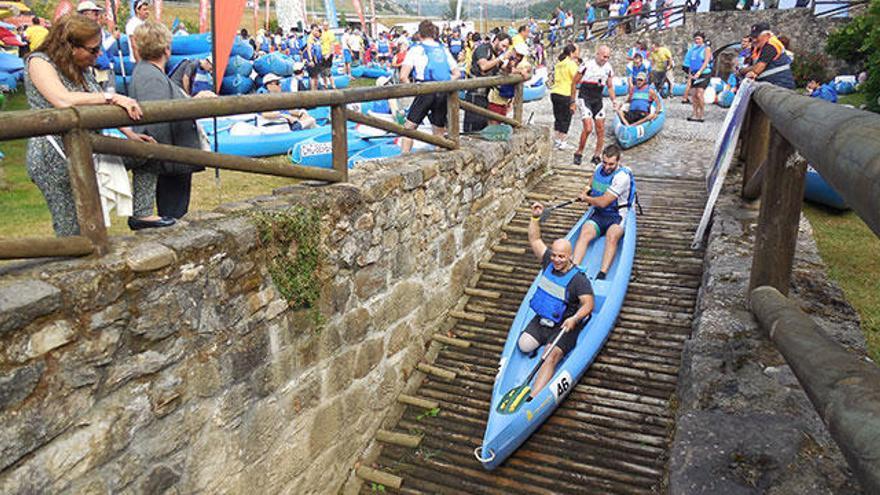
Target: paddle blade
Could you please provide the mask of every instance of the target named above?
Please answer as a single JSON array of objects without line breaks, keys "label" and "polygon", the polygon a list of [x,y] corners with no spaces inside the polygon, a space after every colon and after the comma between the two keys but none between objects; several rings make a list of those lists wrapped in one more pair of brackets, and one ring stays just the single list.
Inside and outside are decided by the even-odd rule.
[{"label": "paddle blade", "polygon": [[527,384],[513,389],[506,393],[496,408],[496,411],[502,414],[511,414],[517,412],[521,406],[525,403],[532,388]]}]

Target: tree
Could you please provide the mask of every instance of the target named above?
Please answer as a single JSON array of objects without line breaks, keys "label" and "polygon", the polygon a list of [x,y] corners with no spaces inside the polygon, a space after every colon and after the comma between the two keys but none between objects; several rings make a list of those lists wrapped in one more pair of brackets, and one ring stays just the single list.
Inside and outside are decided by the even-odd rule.
[{"label": "tree", "polygon": [[880,0],[872,0],[865,12],[855,17],[852,21],[833,32],[828,39],[826,47],[826,52],[832,56],[858,66],[868,71],[868,79],[859,89],[866,94],[868,109],[875,112],[880,112],[880,52],[877,48],[880,44]]},{"label": "tree", "polygon": [[[448,0],[448,7],[444,15],[444,19],[450,20],[454,20],[456,16],[457,5],[459,0]],[[461,13],[461,20],[466,20],[467,16],[466,10],[463,6]]]}]

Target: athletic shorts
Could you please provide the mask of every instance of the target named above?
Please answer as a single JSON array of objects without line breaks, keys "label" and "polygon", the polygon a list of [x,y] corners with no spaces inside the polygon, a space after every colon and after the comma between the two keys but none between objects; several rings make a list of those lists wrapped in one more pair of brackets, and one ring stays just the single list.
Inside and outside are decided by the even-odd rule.
[{"label": "athletic shorts", "polygon": [[487,107],[487,109],[502,116],[507,116],[508,106],[506,105],[502,105],[490,102]]},{"label": "athletic shorts", "polygon": [[596,229],[599,236],[604,236],[612,225],[619,225],[623,228],[623,219],[616,213],[613,215],[591,215],[587,221],[593,224]]},{"label": "athletic shorts", "polygon": [[[540,345],[548,345],[554,341],[561,329],[559,325],[551,327],[544,326],[540,323],[541,317],[535,316],[529,323],[524,331],[538,341]],[[578,335],[586,323],[582,323],[561,337],[557,345],[565,356],[576,346]],[[546,352],[546,350],[541,350],[541,352]]]},{"label": "athletic shorts", "polygon": [[447,119],[447,103],[446,94],[442,93],[433,93],[435,94],[420,95],[415,97],[407,115],[407,120],[418,125],[425,119],[426,115],[433,126],[442,128],[446,127]]},{"label": "athletic shorts", "polygon": [[601,99],[595,100],[578,97],[577,100],[576,106],[580,120],[594,119],[592,120],[604,119],[605,115],[603,102]]},{"label": "athletic shorts", "polygon": [[694,80],[691,84],[691,89],[705,89],[708,87],[710,80],[710,75],[705,75]]},{"label": "athletic shorts", "polygon": [[571,101],[571,97],[553,93],[551,93],[551,97],[554,119],[554,130],[563,134],[567,134],[569,130],[572,116],[572,112],[570,107]]},{"label": "athletic shorts", "polygon": [[310,78],[317,78],[321,72],[322,68],[321,64],[315,64],[315,65],[307,67],[307,72]]},{"label": "athletic shorts", "polygon": [[655,71],[651,73],[651,78],[655,88],[659,90],[661,88],[667,83],[666,75],[666,71]]},{"label": "athletic shorts", "polygon": [[631,110],[626,112],[625,117],[629,123],[633,123],[647,116],[649,112]]}]

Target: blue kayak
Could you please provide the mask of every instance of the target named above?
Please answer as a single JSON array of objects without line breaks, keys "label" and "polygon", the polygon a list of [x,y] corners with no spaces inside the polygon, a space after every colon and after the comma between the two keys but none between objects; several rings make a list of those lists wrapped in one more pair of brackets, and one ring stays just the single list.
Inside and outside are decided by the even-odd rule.
[{"label": "blue kayak", "polygon": [[665,110],[660,112],[654,120],[645,122],[638,125],[624,125],[619,116],[615,114],[614,132],[618,142],[622,148],[627,149],[642,143],[648,140],[658,133],[663,128],[666,117]]},{"label": "blue kayak", "polygon": [[352,74],[354,77],[377,78],[385,76],[385,77],[389,77],[393,74],[391,70],[376,64],[370,64],[365,66],[361,66],[352,69]]},{"label": "blue kayak", "polygon": [[[301,141],[292,146],[290,153],[290,158],[293,164],[324,168],[332,168],[332,133],[328,131]],[[351,129],[347,137],[347,147],[348,155],[352,157],[363,150],[377,145],[393,143],[395,136],[365,136]],[[354,162],[349,162],[350,169]]]},{"label": "blue kayak", "polygon": [[222,81],[220,92],[221,95],[236,95],[249,93],[254,87],[254,81],[248,77],[237,74],[233,76],[225,76]]},{"label": "blue kayak", "polygon": [[[319,134],[330,132],[330,126],[320,126],[310,129],[277,133],[245,135],[236,135],[229,133],[236,121],[222,118],[217,120],[218,136],[218,152],[240,156],[260,157],[286,154],[299,141],[310,138]],[[213,124],[210,118],[199,122],[206,132],[213,151],[214,139]]]},{"label": "blue kayak", "polygon": [[675,96],[684,96],[686,85],[685,83],[677,83],[673,85],[672,90],[672,95]]},{"label": "blue kayak", "polygon": [[6,88],[3,90],[11,92],[17,90],[18,84],[18,77],[16,74],[12,74],[4,72],[0,72],[0,88]]},{"label": "blue kayak", "polygon": [[212,49],[212,39],[210,33],[203,33],[199,34],[194,34],[173,36],[171,47],[172,55],[185,55],[198,54],[207,52],[210,53]]},{"label": "blue kayak", "polygon": [[[522,302],[511,326],[500,360],[500,368],[495,380],[488,420],[482,444],[474,453],[487,470],[492,470],[501,464],[545,422],[577,383],[599,353],[614,327],[628,288],[636,245],[636,213],[633,207],[628,213],[625,222],[625,234],[618,247],[618,252],[605,280],[592,280],[600,268],[605,242],[604,236],[592,242],[580,267],[591,279],[595,302],[591,319],[579,333],[576,346],[561,361],[548,385],[530,402],[526,402],[512,413],[499,411],[498,407],[507,392],[520,386],[538,363],[545,350],[542,346],[533,358],[520,351],[516,342],[535,314],[529,305],[540,278],[536,278]],[[573,243],[577,239],[592,208],[580,218],[566,237]]]},{"label": "blue kayak", "polygon": [[523,90],[523,100],[527,102],[539,100],[545,96],[547,92],[547,88],[545,83],[543,79],[540,79],[537,84],[531,85],[524,85]]},{"label": "blue kayak", "polygon": [[280,52],[273,52],[259,57],[254,63],[253,68],[259,75],[263,76],[270,73],[273,73],[281,77],[290,76],[294,73],[294,59]]},{"label": "blue kayak", "polygon": [[24,61],[19,57],[5,53],[0,53],[0,71],[4,72],[11,73],[18,71],[23,70],[24,66]]},{"label": "blue kayak", "polygon": [[[628,93],[628,83],[626,79],[620,78],[615,78],[614,87],[615,95],[617,96],[624,95]],[[603,90],[603,97],[610,97],[608,87],[604,85]]]},{"label": "blue kayak", "polygon": [[402,153],[399,145],[388,143],[378,144],[367,148],[351,156],[348,161],[348,167],[352,168],[358,164],[367,161],[398,156]]},{"label": "blue kayak", "polygon": [[844,200],[825,180],[813,167],[808,165],[805,182],[805,199],[815,203],[821,204],[834,209],[841,210],[846,210],[851,209]]},{"label": "blue kayak", "polygon": [[728,108],[732,105],[735,95],[734,91],[728,90],[722,90],[718,95],[716,104],[724,108]]}]

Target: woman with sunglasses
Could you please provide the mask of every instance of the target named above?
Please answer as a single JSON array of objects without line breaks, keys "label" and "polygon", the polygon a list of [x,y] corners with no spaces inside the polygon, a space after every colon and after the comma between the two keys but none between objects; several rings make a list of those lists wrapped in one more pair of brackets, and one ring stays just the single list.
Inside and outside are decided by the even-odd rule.
[{"label": "woman with sunglasses", "polygon": [[[28,103],[32,109],[62,108],[92,104],[110,104],[123,107],[133,120],[141,119],[141,109],[134,99],[112,93],[103,93],[91,70],[101,49],[101,28],[97,23],[79,14],[70,14],[63,17],[53,26],[40,50],[33,53],[26,60],[25,87]],[[26,163],[29,176],[45,196],[53,221],[53,228],[58,236],[71,236],[80,234],[66,158],[63,154],[63,143],[60,136],[43,136],[29,139],[27,148]],[[134,133],[130,128],[122,128],[122,132],[130,139],[152,141],[149,137]]]}]

